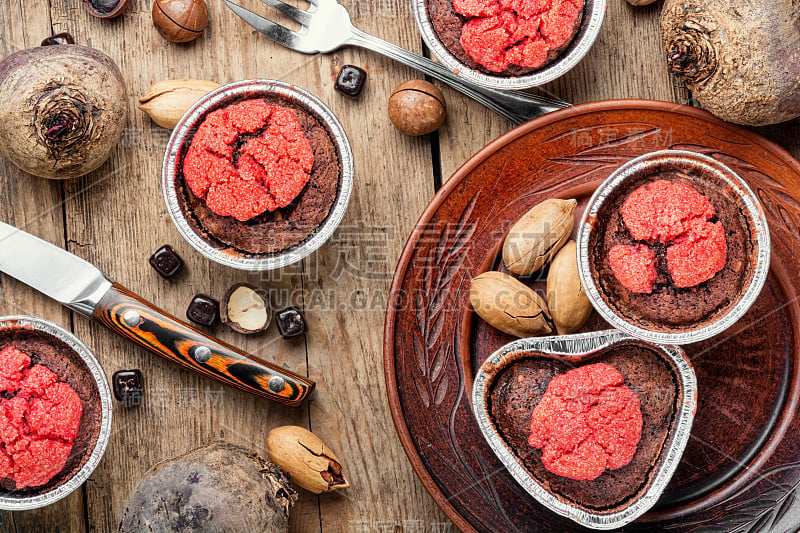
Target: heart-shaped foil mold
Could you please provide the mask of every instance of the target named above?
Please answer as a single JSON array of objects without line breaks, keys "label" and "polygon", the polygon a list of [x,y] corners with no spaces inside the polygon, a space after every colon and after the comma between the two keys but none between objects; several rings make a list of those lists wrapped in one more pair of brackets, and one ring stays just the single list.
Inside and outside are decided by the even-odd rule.
[{"label": "heart-shaped foil mold", "polygon": [[[475,378],[472,396],[473,409],[481,431],[496,455],[525,490],[547,508],[584,526],[595,529],[614,529],[634,521],[656,503],[674,473],[689,439],[697,402],[697,387],[695,374],[683,350],[673,346],[663,346],[636,339],[618,331],[604,331],[576,335],[522,339],[508,344],[496,351],[482,366]],[[625,377],[625,383],[640,398],[643,422],[642,436],[631,462],[619,469],[607,470],[595,480],[572,480],[547,471],[541,461],[542,451],[527,445],[532,411],[544,394],[550,379],[573,368],[598,362],[610,364]]]}]

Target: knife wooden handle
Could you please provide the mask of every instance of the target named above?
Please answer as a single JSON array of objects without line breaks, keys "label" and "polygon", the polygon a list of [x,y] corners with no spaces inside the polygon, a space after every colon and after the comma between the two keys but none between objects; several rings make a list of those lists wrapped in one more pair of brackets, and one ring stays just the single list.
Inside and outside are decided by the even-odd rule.
[{"label": "knife wooden handle", "polygon": [[221,341],[207,335],[150,304],[118,284],[114,284],[102,298],[94,312],[93,318],[112,331],[167,359],[206,376],[249,392],[292,407],[298,406],[307,399],[316,385],[313,381],[251,356]]}]

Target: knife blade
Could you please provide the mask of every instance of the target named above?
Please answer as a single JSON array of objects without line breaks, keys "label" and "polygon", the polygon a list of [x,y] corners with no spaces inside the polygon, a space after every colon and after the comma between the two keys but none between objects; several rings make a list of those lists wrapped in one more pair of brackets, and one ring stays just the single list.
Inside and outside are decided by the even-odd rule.
[{"label": "knife blade", "polygon": [[159,355],[191,370],[259,396],[290,406],[297,406],[307,399],[316,385],[313,381],[259,359],[204,333],[161,310],[118,284],[112,282],[94,265],[63,249],[6,223],[0,222],[0,271],[31,287],[71,309],[89,317],[114,332]]}]

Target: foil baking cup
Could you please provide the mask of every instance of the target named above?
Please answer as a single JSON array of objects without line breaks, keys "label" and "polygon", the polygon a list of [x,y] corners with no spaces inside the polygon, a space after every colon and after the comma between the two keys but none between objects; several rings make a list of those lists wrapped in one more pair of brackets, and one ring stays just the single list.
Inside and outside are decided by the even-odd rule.
[{"label": "foil baking cup", "polygon": [[420,32],[426,44],[439,60],[456,75],[479,86],[497,89],[525,89],[539,86],[552,81],[564,75],[579,63],[591,48],[599,34],[606,13],[606,0],[585,0],[583,18],[579,29],[571,42],[553,62],[530,74],[519,76],[490,75],[468,67],[452,54],[439,38],[433,25],[427,8],[428,0],[412,0],[413,14]]},{"label": "foil baking cup", "polygon": [[47,506],[66,497],[80,487],[90,476],[98,465],[106,450],[110,439],[112,418],[112,407],[111,392],[103,369],[88,347],[70,332],[46,320],[28,316],[0,316],[0,329],[13,328],[31,328],[54,337],[67,345],[80,357],[97,386],[101,419],[98,437],[88,458],[75,475],[57,487],[42,493],[35,493],[35,487],[19,493],[0,494],[0,510],[17,511],[31,510]]},{"label": "foil baking cup", "polygon": [[[578,231],[577,242],[579,275],[587,296],[598,313],[614,327],[633,336],[656,343],[681,345],[697,342],[719,334],[732,326],[745,314],[761,292],[768,276],[770,260],[770,236],[766,216],[754,192],[732,169],[712,158],[698,153],[681,150],[663,150],[643,155],[623,165],[613,173],[597,188],[583,214]],[[655,176],[662,171],[680,171],[714,183],[736,197],[745,216],[752,240],[754,257],[751,276],[743,288],[737,302],[725,313],[692,327],[646,326],[620,313],[600,290],[592,268],[590,240],[595,224],[599,223],[598,214],[605,203],[619,189],[631,180],[639,180],[646,176]]]},{"label": "foil baking cup", "polygon": [[[314,252],[328,240],[340,223],[347,208],[352,191],[354,176],[354,161],[351,147],[341,124],[330,109],[314,95],[294,85],[280,81],[265,79],[256,79],[233,82],[215,89],[202,98],[185,113],[173,131],[166,149],[162,170],[162,189],[168,212],[179,233],[189,244],[206,257],[220,264],[237,269],[251,271],[263,271],[275,269],[297,262]],[[340,163],[340,170],[338,194],[328,216],[313,234],[300,243],[279,252],[268,254],[246,254],[203,236],[190,224],[179,200],[176,184],[184,179],[178,170],[185,143],[190,143],[196,129],[208,113],[225,106],[246,99],[257,98],[265,96],[278,96],[298,105],[320,119],[330,135],[335,146]]]},{"label": "foil baking cup", "polygon": [[[610,330],[580,334],[522,339],[510,343],[495,351],[484,363],[476,374],[472,391],[472,406],[479,428],[492,450],[515,479],[529,494],[548,509],[585,527],[600,530],[616,529],[632,522],[654,506],[670,481],[679,463],[689,439],[697,405],[697,380],[693,369],[685,353],[679,347],[658,345],[636,339],[619,331]],[[531,475],[525,466],[500,435],[492,420],[489,402],[495,378],[507,367],[518,360],[536,356],[561,359],[577,364],[599,352],[628,344],[643,345],[658,352],[670,368],[670,372],[679,383],[676,418],[666,442],[656,462],[659,466],[645,491],[619,510],[594,511],[567,501],[550,491],[539,481]]]}]

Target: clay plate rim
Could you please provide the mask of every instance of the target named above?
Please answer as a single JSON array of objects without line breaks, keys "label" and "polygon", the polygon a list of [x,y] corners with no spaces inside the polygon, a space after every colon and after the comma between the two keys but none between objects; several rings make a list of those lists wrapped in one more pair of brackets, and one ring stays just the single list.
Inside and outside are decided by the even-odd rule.
[{"label": "clay plate rim", "polygon": [[642,110],[670,113],[704,121],[729,130],[779,157],[784,164],[800,175],[800,164],[786,149],[750,130],[724,121],[703,110],[676,103],[642,99],[621,99],[585,103],[562,109],[535,119],[513,129],[487,144],[459,167],[434,196],[419,218],[407,241],[400,258],[390,289],[384,328],[384,374],[392,419],[404,450],[415,472],[436,503],[461,531],[477,531],[456,509],[448,500],[424,465],[416,449],[403,416],[397,381],[393,345],[395,334],[396,305],[402,296],[402,285],[414,251],[413,245],[423,233],[422,225],[430,220],[451,192],[458,188],[463,180],[488,157],[512,142],[543,126],[589,113]]},{"label": "clay plate rim", "polygon": [[[580,334],[520,339],[502,346],[491,355],[481,367],[475,377],[471,396],[472,408],[480,430],[490,447],[518,483],[533,497],[548,509],[591,529],[606,530],[621,527],[637,519],[655,505],[672,477],[688,442],[697,405],[697,380],[690,362],[683,350],[676,346],[659,345],[630,336],[616,329]],[[531,356],[520,353],[535,353],[582,358],[627,341],[648,345],[669,361],[682,386],[673,437],[668,448],[660,453],[656,458],[665,457],[663,464],[657,469],[649,487],[635,499],[618,510],[610,513],[593,512],[563,501],[544,487],[537,479],[533,477],[499,434],[489,411],[489,394],[492,386],[500,373],[516,361]]]}]

